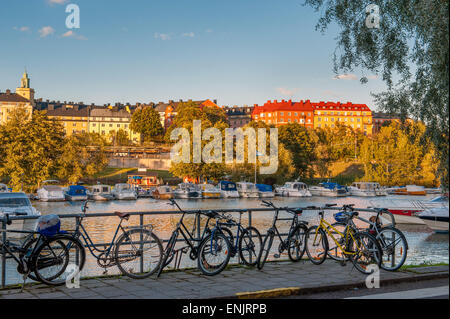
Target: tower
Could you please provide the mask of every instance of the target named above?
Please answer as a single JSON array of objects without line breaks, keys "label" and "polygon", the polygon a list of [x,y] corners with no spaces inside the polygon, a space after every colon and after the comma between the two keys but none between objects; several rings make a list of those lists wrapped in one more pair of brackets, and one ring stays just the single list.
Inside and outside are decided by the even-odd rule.
[{"label": "tower", "polygon": [[32,105],[34,105],[34,96],[35,92],[34,89],[30,88],[30,79],[27,74],[26,69],[21,79],[21,85],[16,90],[16,94],[17,94],[29,100]]}]

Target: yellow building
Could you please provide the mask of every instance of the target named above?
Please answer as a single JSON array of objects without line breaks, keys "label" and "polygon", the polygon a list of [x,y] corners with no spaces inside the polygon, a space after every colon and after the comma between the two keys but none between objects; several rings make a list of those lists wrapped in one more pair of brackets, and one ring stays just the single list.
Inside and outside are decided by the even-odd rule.
[{"label": "yellow building", "polygon": [[89,131],[89,113],[90,107],[85,105],[75,104],[69,104],[49,103],[46,108],[48,118],[54,119],[61,123],[67,136],[77,133],[84,133]]},{"label": "yellow building", "polygon": [[12,93],[9,89],[4,93],[0,93],[0,124],[6,123],[10,118],[10,113],[15,109],[19,108],[23,108],[28,115],[31,120],[34,103],[34,90],[30,86],[30,80],[27,73],[25,72],[21,80],[21,85],[16,89],[16,93]]},{"label": "yellow building", "polygon": [[373,126],[372,115],[372,111],[364,104],[353,104],[350,102],[343,104],[339,102],[335,103],[331,102],[320,102],[318,103],[312,103],[314,111],[314,128],[335,127],[339,123],[361,131],[368,136],[372,135]]},{"label": "yellow building", "polygon": [[130,128],[131,120],[131,110],[129,106],[125,106],[125,108],[117,106],[106,108],[93,108],[90,113],[89,120],[89,132],[96,133],[106,136],[121,129],[125,131],[128,135],[129,139],[133,142],[137,143],[140,139],[140,134],[132,131]]}]

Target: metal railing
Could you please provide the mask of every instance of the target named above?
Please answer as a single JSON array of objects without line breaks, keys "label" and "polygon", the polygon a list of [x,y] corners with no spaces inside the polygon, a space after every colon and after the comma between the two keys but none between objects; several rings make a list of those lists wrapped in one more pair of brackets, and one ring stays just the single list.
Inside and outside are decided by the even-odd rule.
[{"label": "metal railing", "polygon": [[[1,220],[1,225],[2,239],[1,237],[2,247],[0,251],[1,257],[1,287],[5,289],[6,283],[6,260],[8,257],[6,256],[5,245],[8,240],[7,232],[22,233],[31,233],[26,231],[8,230],[7,227],[7,219],[5,215]],[[275,208],[251,208],[247,209],[212,209],[219,213],[247,213],[248,228],[252,226],[252,216],[253,212],[260,212],[275,211]],[[183,213],[175,209],[170,211],[126,212],[133,216],[139,216],[139,224],[135,226],[144,226],[144,216],[165,215],[180,215]],[[75,214],[65,214],[57,215],[62,219],[74,218],[77,226],[82,217],[84,218],[107,217],[116,216],[115,213],[90,213],[84,214],[79,213]],[[201,239],[201,214],[195,221],[196,241]],[[40,216],[11,216],[8,218],[12,221],[17,220],[27,220],[38,219]],[[284,209],[280,208],[279,211],[286,211],[286,209],[301,209],[304,211],[318,211],[317,207],[313,208],[309,207],[285,207]],[[376,209],[362,208],[353,208],[355,211],[377,213]],[[206,212],[211,211],[211,209],[198,210],[184,210],[188,214],[196,214],[199,212]],[[342,209],[339,207],[323,207],[322,210],[337,210]],[[105,246],[111,243],[95,243],[93,246]],[[395,226],[395,220],[392,214],[388,213],[390,215],[393,226]],[[168,242],[168,239],[160,239],[164,242]],[[266,229],[264,229],[261,235],[264,236]],[[92,246],[83,243],[84,247]],[[282,236],[287,236],[287,233],[283,233]]]}]

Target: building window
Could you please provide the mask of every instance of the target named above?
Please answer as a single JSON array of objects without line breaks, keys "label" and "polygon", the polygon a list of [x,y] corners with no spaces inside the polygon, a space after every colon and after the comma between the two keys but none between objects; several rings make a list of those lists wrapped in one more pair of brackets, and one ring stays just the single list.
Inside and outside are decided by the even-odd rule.
[{"label": "building window", "polygon": [[321,118],[319,116],[318,121],[319,122],[321,122]]},{"label": "building window", "polygon": [[[280,115],[283,116],[284,116],[284,112],[280,112]],[[270,118],[270,115],[269,116]]]}]

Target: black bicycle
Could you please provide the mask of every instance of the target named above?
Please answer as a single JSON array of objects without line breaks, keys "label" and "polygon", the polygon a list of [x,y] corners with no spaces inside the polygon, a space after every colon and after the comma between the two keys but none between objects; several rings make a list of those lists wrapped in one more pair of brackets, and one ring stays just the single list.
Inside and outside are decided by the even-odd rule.
[{"label": "black bicycle", "polygon": [[[38,232],[21,230],[2,230],[7,232],[28,234],[22,245],[8,240],[4,244],[0,241],[0,248],[3,254],[7,254],[6,258],[13,258],[17,263],[17,271],[23,275],[24,285],[27,278],[49,285],[54,286],[65,284],[67,278],[72,275],[72,271],[65,271],[70,264],[77,266],[78,271],[81,271],[85,262],[85,257],[82,244],[75,238],[66,234],[57,234],[48,237],[43,235]],[[12,223],[9,213],[4,215],[8,226]],[[77,260],[70,258],[79,252]],[[27,214],[18,212],[13,215],[19,216]]]},{"label": "black bicycle", "polygon": [[[116,265],[123,274],[131,278],[138,279],[146,278],[156,272],[160,267],[162,259],[163,248],[160,239],[154,234],[152,225],[134,226],[130,226],[126,227],[122,226],[122,222],[129,219],[130,215],[129,213],[114,212],[121,219],[110,243],[105,245],[104,249],[99,248],[93,242],[82,223],[88,207],[87,200],[82,207],[82,215],[77,224],[75,229],[72,233],[73,238],[77,239],[82,238],[91,253],[97,260],[98,265],[106,270],[108,268]],[[119,229],[122,234],[118,237]]]},{"label": "black bicycle", "polygon": [[[196,212],[196,220],[202,215],[207,217],[206,225],[200,237],[196,238],[194,234],[195,229],[190,232],[184,223],[184,218],[187,213],[179,206],[175,200],[171,199],[169,204],[177,207],[183,213],[166,246],[163,256],[162,262],[157,274],[158,278],[165,267],[175,258],[175,269],[179,266],[183,254],[190,251],[189,255],[192,260],[198,259],[198,265],[200,270],[206,275],[211,276],[220,273],[227,265],[230,258],[231,245],[226,235],[221,231],[212,231],[208,226],[211,219],[220,217],[218,213],[212,211],[204,213],[200,211]],[[175,249],[178,238],[180,233],[186,245],[180,248]],[[196,227],[197,222],[194,222],[194,227]]]},{"label": "black bicycle", "polygon": [[[240,260],[247,266],[255,266],[257,263],[257,258],[262,245],[262,238],[258,230],[254,227],[243,227],[241,221],[243,212],[239,212],[239,221],[236,222],[231,216],[224,216],[220,219],[218,221],[217,225],[222,232],[228,237],[228,239],[231,244],[231,257],[235,257],[239,253]],[[237,227],[236,236],[234,236],[229,228]]]},{"label": "black bicycle", "polygon": [[[279,258],[281,253],[287,250],[290,260],[297,263],[303,256],[305,252],[305,235],[308,229],[308,222],[299,220],[298,217],[303,213],[302,209],[295,209],[287,207],[276,207],[272,202],[262,201],[263,206],[274,208],[275,212],[271,228],[268,229],[257,260],[257,265],[258,269],[262,269],[269,255],[275,236],[279,237],[280,243],[278,249],[278,254],[273,255],[275,258]],[[281,220],[291,221],[291,225],[288,234],[285,239],[283,239],[277,227],[276,222]],[[278,217],[280,209],[292,214],[294,216],[290,218],[280,218]]]}]

